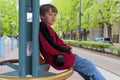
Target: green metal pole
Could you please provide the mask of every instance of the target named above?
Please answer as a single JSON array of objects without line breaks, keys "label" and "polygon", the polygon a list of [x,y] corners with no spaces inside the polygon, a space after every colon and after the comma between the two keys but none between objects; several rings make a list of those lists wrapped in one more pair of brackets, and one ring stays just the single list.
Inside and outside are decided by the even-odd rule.
[{"label": "green metal pole", "polygon": [[1,16],[1,12],[0,15],[0,39],[2,35],[2,23]]},{"label": "green metal pole", "polygon": [[67,25],[66,31],[67,35],[66,38],[68,39],[69,38],[68,34],[69,24],[69,19],[67,17],[66,22],[66,27]]},{"label": "green metal pole", "polygon": [[[2,24],[1,13],[0,14],[0,58],[3,58],[4,56],[4,38],[1,36],[3,36],[2,29]],[[1,8],[0,7],[0,9],[1,9]]]},{"label": "green metal pole", "polygon": [[26,0],[19,0],[19,76],[26,76],[26,27],[27,23],[26,25],[27,20],[26,7]]},{"label": "green metal pole", "polygon": [[61,11],[60,18],[60,38],[62,38],[62,13]]},{"label": "green metal pole", "polygon": [[68,33],[69,25],[69,20],[68,17],[66,21],[67,25],[67,31]]},{"label": "green metal pole", "polygon": [[32,33],[33,31],[32,36],[32,47],[33,45],[32,50],[33,48],[32,53],[32,75],[34,76],[38,76],[39,74],[38,75],[39,69],[39,41],[38,37],[39,27],[39,0],[31,0],[33,1],[32,4],[32,5],[33,10],[32,8],[33,12],[32,22],[33,20],[32,29],[33,30]]},{"label": "green metal pole", "polygon": [[82,7],[82,0],[80,0],[80,6],[79,19],[79,41],[82,40],[82,36],[81,29],[81,22],[82,10],[81,11]]},{"label": "green metal pole", "polygon": [[2,36],[2,23],[1,16],[1,12],[0,14],[0,58],[4,58],[4,38]]}]

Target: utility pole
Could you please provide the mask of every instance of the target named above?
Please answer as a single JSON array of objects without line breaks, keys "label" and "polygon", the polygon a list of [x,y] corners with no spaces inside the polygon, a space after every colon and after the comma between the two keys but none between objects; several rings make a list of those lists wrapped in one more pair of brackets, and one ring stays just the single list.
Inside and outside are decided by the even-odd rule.
[{"label": "utility pole", "polygon": [[67,17],[66,22],[66,32],[67,34],[66,38],[68,39],[69,38],[68,34],[69,24],[69,19]]},{"label": "utility pole", "polygon": [[12,23],[12,36],[14,36],[14,28],[16,27],[15,23]]},{"label": "utility pole", "polygon": [[66,28],[67,26],[66,30],[68,34],[69,23],[69,19],[67,17],[66,22]]},{"label": "utility pole", "polygon": [[2,23],[1,16],[1,12],[0,15],[0,39],[2,35]]},{"label": "utility pole", "polygon": [[1,23],[1,18],[0,20],[0,39],[1,37],[2,31],[1,28],[2,30],[1,26],[2,28]]},{"label": "utility pole", "polygon": [[83,40],[82,39],[81,26],[81,22],[82,12],[81,8],[82,10],[82,0],[80,0],[80,5],[79,18],[79,41]]},{"label": "utility pole", "polygon": [[61,11],[60,18],[60,37],[62,40],[63,35],[62,34],[62,13]]}]

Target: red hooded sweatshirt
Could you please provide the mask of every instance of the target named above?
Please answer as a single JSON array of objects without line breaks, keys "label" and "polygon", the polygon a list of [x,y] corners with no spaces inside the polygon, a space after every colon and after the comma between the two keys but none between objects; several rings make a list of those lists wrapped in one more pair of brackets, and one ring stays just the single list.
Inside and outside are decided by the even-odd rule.
[{"label": "red hooded sweatshirt", "polygon": [[[60,39],[57,35],[53,29],[44,22],[42,22],[44,21],[40,22],[40,30],[39,35],[40,49],[41,54],[44,56],[46,62],[47,62],[56,69],[59,70],[64,70],[69,68],[73,66],[75,57],[74,54],[70,51],[71,47],[64,43],[63,40]],[[60,66],[56,66],[54,63],[53,58],[53,56],[58,55],[61,54],[64,56],[64,65]]]}]

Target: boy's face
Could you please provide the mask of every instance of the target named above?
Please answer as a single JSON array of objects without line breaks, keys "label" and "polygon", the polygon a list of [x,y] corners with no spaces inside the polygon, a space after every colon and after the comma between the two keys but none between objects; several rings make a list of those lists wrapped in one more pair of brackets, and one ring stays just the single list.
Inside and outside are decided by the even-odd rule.
[{"label": "boy's face", "polygon": [[56,13],[51,10],[53,9],[49,9],[49,11],[45,13],[46,14],[41,16],[41,17],[47,24],[51,26],[52,25],[56,22],[56,16],[57,14]]}]

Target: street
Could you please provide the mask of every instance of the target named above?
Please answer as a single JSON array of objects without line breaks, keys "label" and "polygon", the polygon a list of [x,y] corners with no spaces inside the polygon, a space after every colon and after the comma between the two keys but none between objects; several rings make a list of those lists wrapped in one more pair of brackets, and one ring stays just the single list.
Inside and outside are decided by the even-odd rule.
[{"label": "street", "polygon": [[[105,77],[107,80],[120,80],[120,66],[119,68],[120,64],[120,57],[111,56],[109,55],[98,52],[85,49],[74,47],[73,48],[73,52],[84,58],[88,59],[94,63],[100,71]],[[75,78],[71,79],[67,79],[69,80],[73,80]],[[79,75],[77,73],[74,74]]]}]

